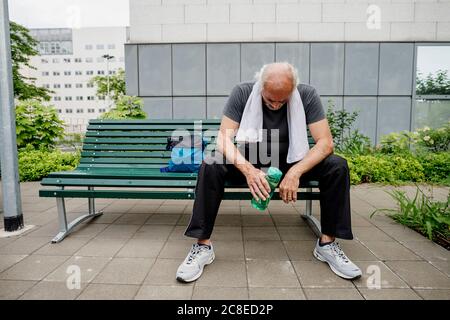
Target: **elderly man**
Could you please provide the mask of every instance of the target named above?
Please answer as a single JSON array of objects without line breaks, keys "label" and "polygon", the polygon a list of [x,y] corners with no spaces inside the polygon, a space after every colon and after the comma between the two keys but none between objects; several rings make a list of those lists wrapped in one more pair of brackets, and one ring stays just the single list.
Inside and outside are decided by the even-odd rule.
[{"label": "elderly man", "polygon": [[[205,266],[212,263],[215,257],[211,237],[215,221],[224,192],[225,181],[240,183],[246,182],[254,198],[264,200],[269,196],[270,188],[262,169],[265,165],[259,155],[251,164],[249,152],[252,146],[259,148],[265,143],[268,156],[279,159],[277,164],[283,174],[279,187],[280,196],[285,203],[295,202],[300,181],[318,180],[320,188],[321,226],[322,236],[318,239],[313,252],[314,257],[328,264],[333,272],[344,279],[354,279],[361,276],[361,271],[344,253],[334,238],[353,239],[351,228],[349,171],[346,160],[333,154],[333,141],[319,96],[314,87],[304,84],[299,84],[297,70],[289,63],[272,63],[262,67],[254,83],[242,83],[234,87],[225,107],[218,137],[217,149],[221,154],[212,161],[204,161],[200,168],[192,217],[184,235],[198,239],[177,271],[176,278],[182,282],[192,282],[200,277]],[[234,137],[248,138],[253,135],[253,140],[247,138],[243,148],[236,147],[233,142]],[[307,125],[315,142],[315,146],[310,149],[307,143],[306,127]],[[252,134],[251,128],[267,130],[265,138]],[[277,143],[277,150],[271,148],[275,139]],[[222,156],[226,163],[219,161]],[[244,127],[248,132],[240,132]]]}]

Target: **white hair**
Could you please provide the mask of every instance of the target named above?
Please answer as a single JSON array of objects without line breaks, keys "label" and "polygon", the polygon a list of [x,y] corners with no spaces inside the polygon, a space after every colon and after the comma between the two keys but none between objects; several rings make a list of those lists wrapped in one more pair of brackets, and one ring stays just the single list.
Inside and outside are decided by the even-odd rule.
[{"label": "white hair", "polygon": [[[275,63],[270,63],[272,64],[267,64],[263,65],[259,71],[255,73],[255,80],[260,82],[262,87],[266,84],[268,75],[267,72],[268,67]],[[298,74],[298,70],[291,64],[287,62],[277,62],[276,64],[284,65],[289,71],[291,74],[293,81],[293,87],[296,88],[299,84],[300,82]]]}]

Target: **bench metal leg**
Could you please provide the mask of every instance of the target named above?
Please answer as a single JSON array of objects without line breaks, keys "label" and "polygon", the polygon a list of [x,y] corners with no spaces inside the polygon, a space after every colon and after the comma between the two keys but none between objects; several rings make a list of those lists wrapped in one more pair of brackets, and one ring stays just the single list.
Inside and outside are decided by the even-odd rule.
[{"label": "bench metal leg", "polygon": [[[65,206],[65,199],[62,197],[56,199],[57,203],[58,216],[59,220],[59,233],[52,239],[52,243],[58,243],[62,241],[76,226],[87,220],[103,214],[103,211],[95,212],[95,198],[88,198],[88,206],[89,210],[88,214],[83,215],[77,218],[71,222],[67,224],[67,214]],[[93,187],[88,187],[88,190],[93,190]],[[65,187],[61,187],[62,191]]]},{"label": "bench metal leg", "polygon": [[[321,237],[321,230],[320,223],[312,214],[312,200],[306,200],[306,207],[305,214],[302,214],[301,217],[306,220],[306,221],[311,228],[317,237]],[[312,192],[312,188],[306,188],[307,193],[308,192]]]}]

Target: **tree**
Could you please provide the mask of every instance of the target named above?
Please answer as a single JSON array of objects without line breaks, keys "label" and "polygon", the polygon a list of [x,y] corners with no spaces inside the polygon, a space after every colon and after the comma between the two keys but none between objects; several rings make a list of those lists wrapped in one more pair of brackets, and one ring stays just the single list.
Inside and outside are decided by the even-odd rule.
[{"label": "tree", "polygon": [[104,113],[99,117],[102,119],[145,119],[147,116],[146,112],[142,110],[143,101],[137,97],[133,96],[129,96],[123,95],[125,96],[120,97],[116,103],[115,107],[108,111]]},{"label": "tree", "polygon": [[448,70],[438,70],[434,76],[431,72],[425,78],[419,71],[416,80],[416,95],[446,95],[450,94],[450,80],[448,76]]},{"label": "tree", "polygon": [[34,84],[35,78],[27,77],[23,76],[20,72],[21,67],[28,67],[32,69],[37,69],[29,64],[30,57],[35,56],[39,53],[35,48],[38,43],[29,33],[29,30],[22,26],[14,22],[10,22],[11,53],[12,59],[12,73],[14,89],[14,95],[16,99],[21,100],[35,99],[40,100],[50,100],[50,95],[51,91],[43,87],[38,87]]},{"label": "tree", "polygon": [[[125,95],[125,73],[123,69],[119,69],[116,74],[109,76],[109,91],[111,98],[116,103],[121,97]],[[97,97],[106,97],[108,94],[108,76],[96,76],[90,80],[90,83],[96,85],[97,89],[96,93]]]}]

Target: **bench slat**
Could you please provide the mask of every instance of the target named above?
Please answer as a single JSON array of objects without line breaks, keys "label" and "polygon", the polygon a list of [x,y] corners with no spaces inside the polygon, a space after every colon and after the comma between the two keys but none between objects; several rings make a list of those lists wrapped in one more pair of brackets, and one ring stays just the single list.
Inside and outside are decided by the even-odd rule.
[{"label": "bench slat", "polygon": [[82,158],[81,160],[80,158],[80,163],[113,163],[134,164],[163,164],[167,165],[169,160],[169,158]]},{"label": "bench slat", "polygon": [[82,158],[91,158],[95,157],[102,158],[100,157],[115,158],[134,158],[132,157],[141,158],[165,158],[170,157],[172,151],[157,151],[141,152],[137,151],[121,152],[107,152],[97,151],[99,152],[93,151],[84,151],[80,153]]},{"label": "bench slat", "polygon": [[100,145],[84,144],[83,146],[83,150],[105,150],[118,151],[122,150],[137,151],[141,150],[144,151],[165,151],[166,149],[166,145],[157,145],[159,144],[151,145],[144,145],[140,144],[132,145]]},{"label": "bench slat", "polygon": [[187,173],[175,172],[165,173],[159,171],[159,169],[150,169],[146,168],[141,169],[135,168],[95,168],[90,170],[86,170],[80,169],[72,171],[63,171],[50,173],[47,178],[90,178],[102,178],[113,179],[117,178],[119,179],[123,178],[134,179],[167,179],[171,180],[176,179],[195,180],[198,174],[194,173]]},{"label": "bench slat", "polygon": [[[39,197],[51,197],[96,198],[136,199],[194,199],[195,194],[193,189],[180,191],[154,191],[132,190],[56,190],[45,189],[39,191]],[[246,191],[225,191],[223,199],[226,200],[251,200],[252,196],[250,192]],[[319,192],[297,192],[297,200],[319,200],[320,196]],[[273,195],[272,200],[281,200],[279,193],[275,192]]]},{"label": "bench slat", "polygon": [[158,125],[150,124],[106,124],[89,124],[86,130],[110,130],[133,131],[141,130],[150,131],[157,131],[166,130],[171,132],[175,130],[190,130],[188,131],[197,130],[218,130],[218,125],[204,124],[198,127],[189,125],[185,127],[180,126],[180,127],[170,124],[156,124]]},{"label": "bench slat", "polygon": [[113,120],[101,119],[92,119],[88,122],[91,124],[124,124],[128,125],[141,124],[166,124],[173,125],[177,124],[184,125],[189,124],[196,123],[200,121],[203,123],[220,125],[221,119],[134,119]]}]

